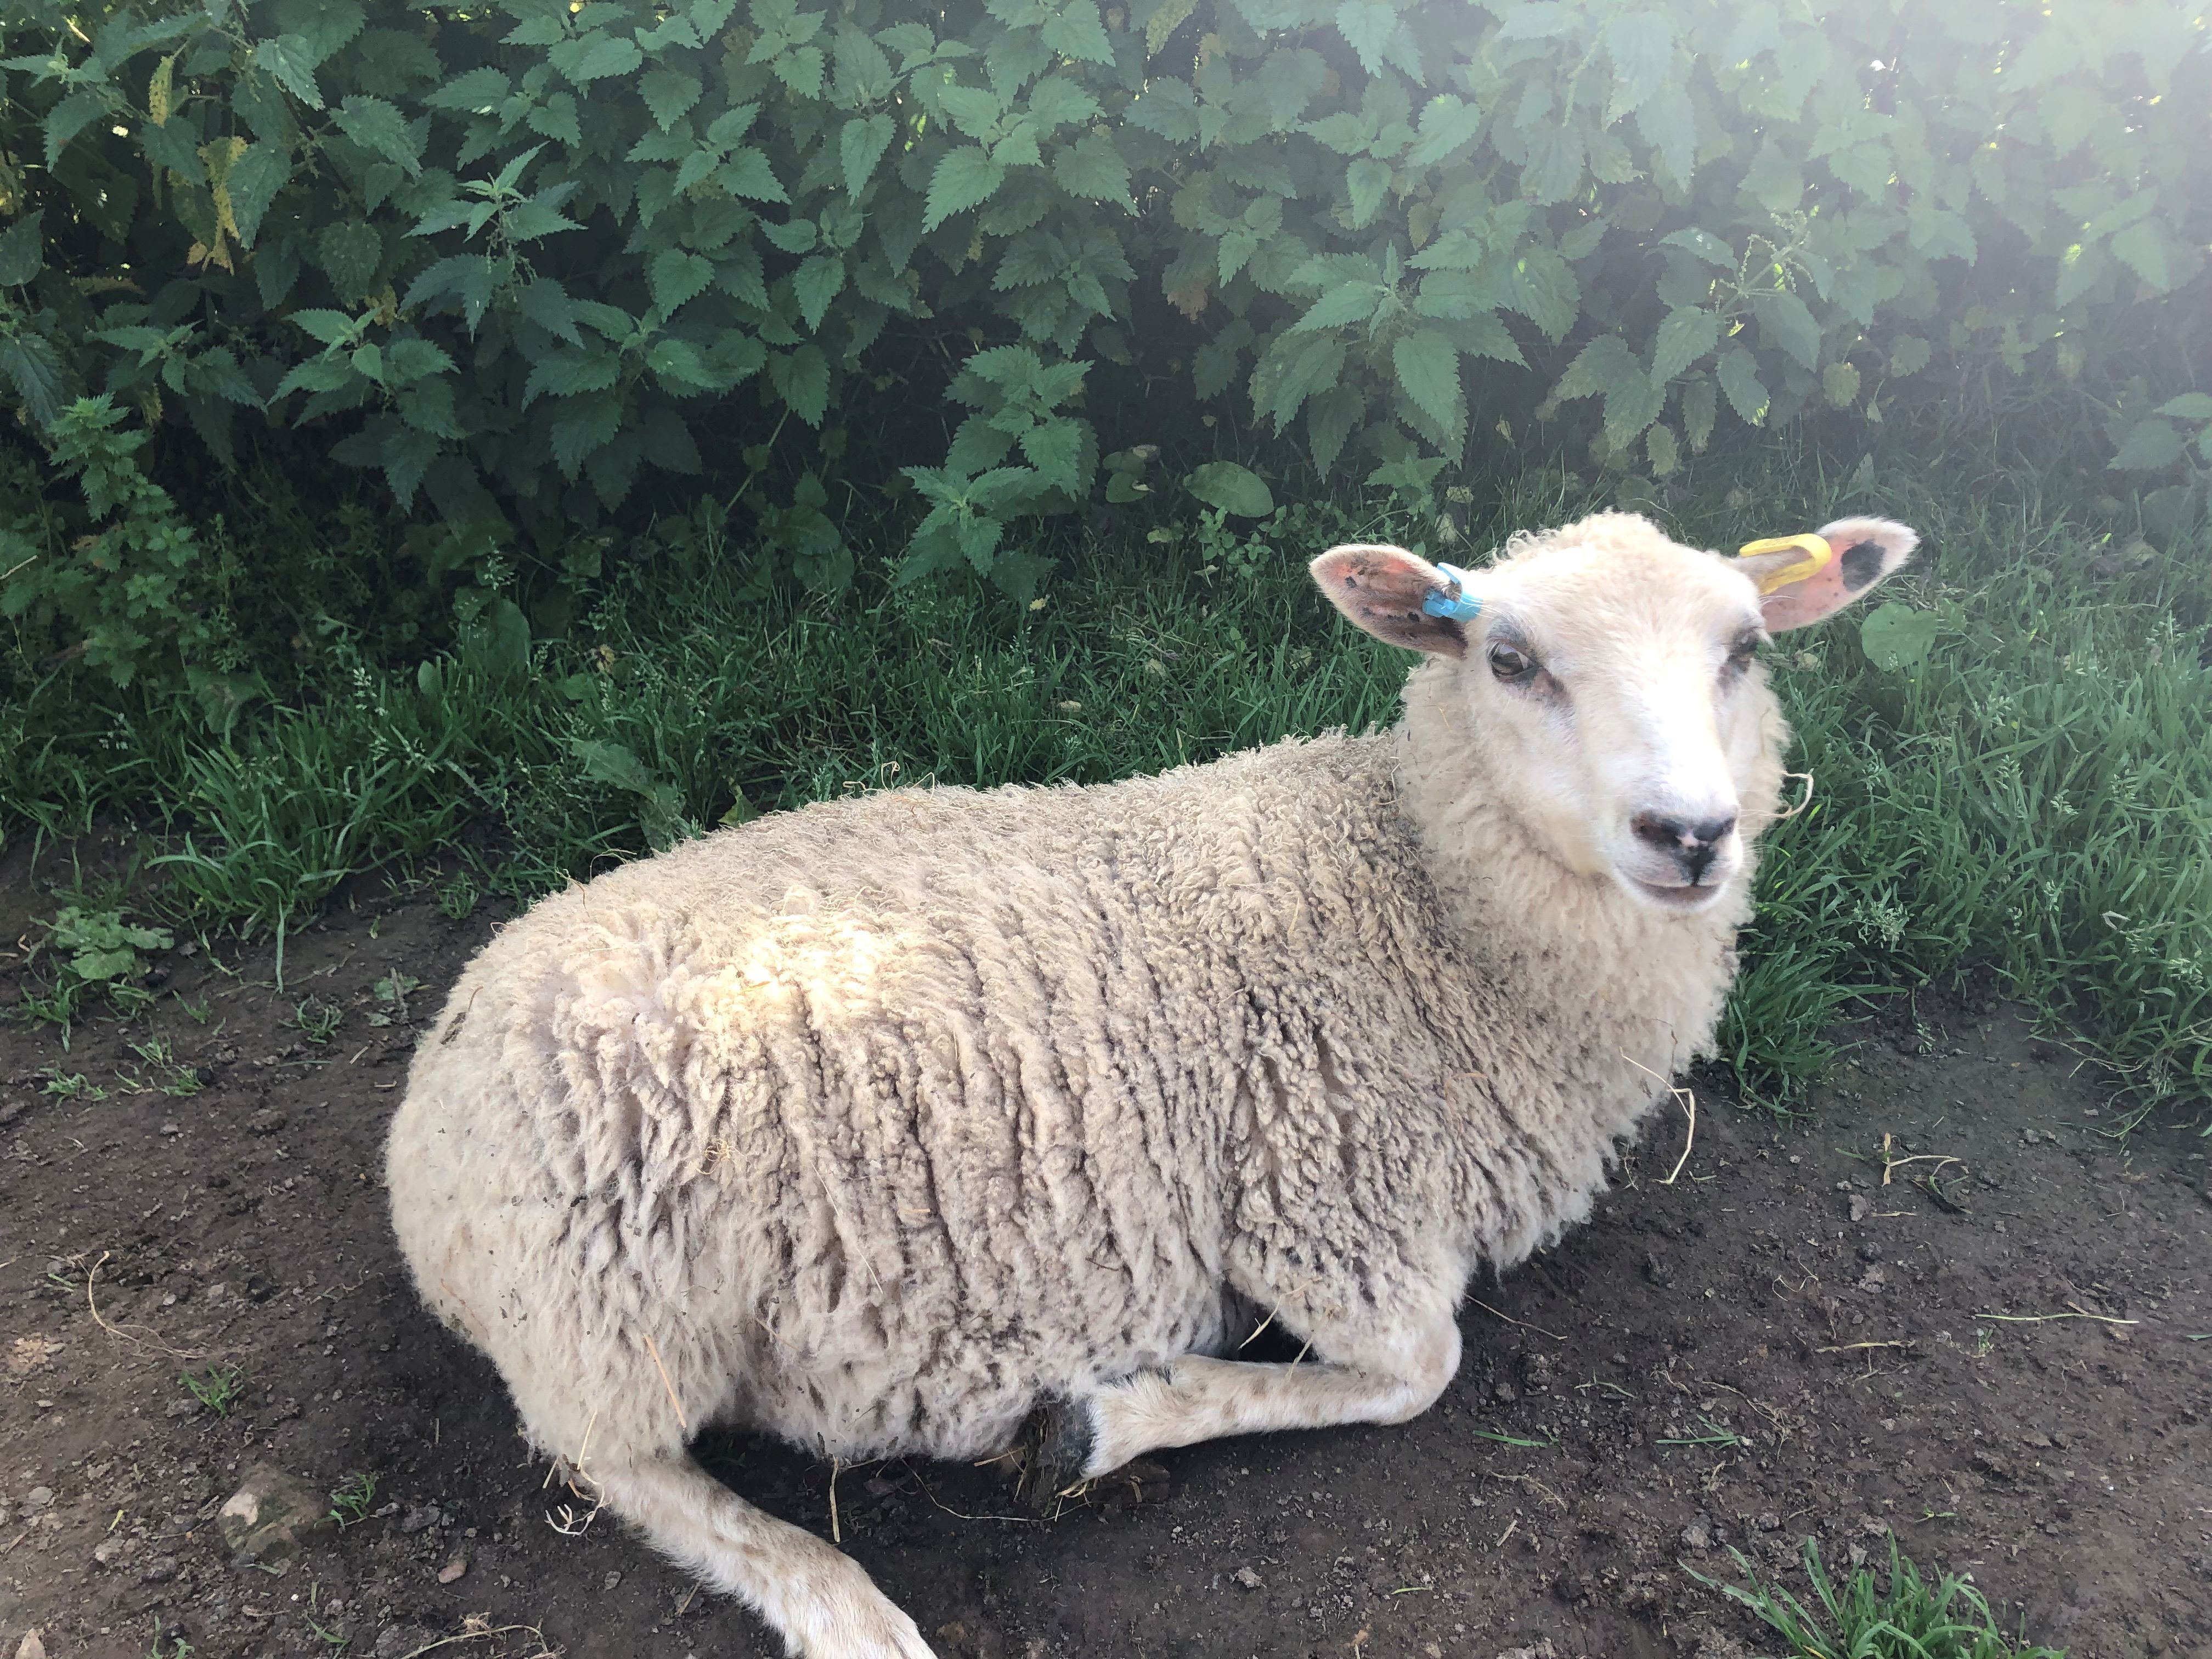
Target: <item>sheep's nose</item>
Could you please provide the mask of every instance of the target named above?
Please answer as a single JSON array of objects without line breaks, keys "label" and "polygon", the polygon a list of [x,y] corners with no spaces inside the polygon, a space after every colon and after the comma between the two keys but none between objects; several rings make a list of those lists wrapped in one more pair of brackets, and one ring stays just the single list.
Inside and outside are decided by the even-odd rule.
[{"label": "sheep's nose", "polygon": [[1738,819],[1735,814],[1696,823],[1651,812],[1642,812],[1632,820],[1632,830],[1639,840],[1676,858],[1682,865],[1692,884],[1697,884],[1714,860],[1721,843],[1735,829]]}]

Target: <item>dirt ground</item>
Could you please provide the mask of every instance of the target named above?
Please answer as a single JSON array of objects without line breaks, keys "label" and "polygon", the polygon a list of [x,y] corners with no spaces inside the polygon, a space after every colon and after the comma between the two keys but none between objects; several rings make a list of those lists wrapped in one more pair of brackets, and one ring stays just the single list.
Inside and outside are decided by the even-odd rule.
[{"label": "dirt ground", "polygon": [[[1927,994],[1868,1028],[1804,1121],[1779,1127],[1701,1091],[1692,1148],[1680,1111],[1657,1120],[1593,1224],[1468,1303],[1463,1370],[1438,1406],[1409,1425],[1246,1438],[1159,1455],[1165,1478],[1034,1519],[988,1468],[901,1463],[834,1470],[774,1443],[730,1437],[707,1449],[716,1472],[769,1510],[842,1541],[951,1658],[1486,1659],[1550,1641],[1559,1659],[1739,1659],[1759,1632],[1692,1574],[1732,1577],[1731,1547],[1787,1571],[1809,1534],[1832,1561],[1885,1559],[1889,1532],[1924,1565],[1969,1571],[2007,1620],[2081,1659],[2212,1658],[2212,1170],[2193,1123],[2147,1124],[2118,1142],[2097,1081],[1992,999]],[[418,1306],[386,1229],[380,1150],[414,1039],[491,924],[366,884],[287,949],[282,994],[268,947],[180,947],[157,957],[149,1010],[80,1022],[65,1051],[54,1025],[0,1023],[0,1656],[35,1628],[48,1656],[412,1655],[434,1642],[446,1659],[774,1654],[757,1621],[702,1591],[604,1517],[584,1528],[522,1448],[496,1376]],[[362,1474],[375,1482],[354,1524],[317,1529],[279,1570],[228,1559],[216,1516],[258,1462],[302,1480],[317,1501]],[[17,850],[0,863],[0,939],[56,908]],[[181,1378],[234,1366],[243,1388],[222,1414],[196,1401]],[[311,996],[340,1019],[321,1043],[297,1029],[295,1005]],[[3,957],[0,1004],[21,998],[20,957]]]}]

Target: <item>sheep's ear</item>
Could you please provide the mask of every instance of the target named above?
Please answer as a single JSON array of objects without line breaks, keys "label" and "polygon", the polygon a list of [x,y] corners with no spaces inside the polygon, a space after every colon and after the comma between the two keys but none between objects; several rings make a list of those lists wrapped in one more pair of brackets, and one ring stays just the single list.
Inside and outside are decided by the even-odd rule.
[{"label": "sheep's ear", "polygon": [[1762,586],[1764,622],[1771,632],[1780,633],[1817,623],[1865,594],[1906,562],[1918,543],[1917,533],[1903,525],[1881,519],[1856,518],[1831,522],[1817,533],[1831,548],[1833,556],[1806,574],[1792,574],[1796,568],[1808,562],[1807,552],[1797,545],[1749,555],[1736,561],[1737,566]]},{"label": "sheep's ear", "polygon": [[1393,646],[1459,659],[1466,653],[1466,635],[1462,623],[1455,618],[1426,614],[1423,604],[1431,595],[1451,592],[1454,583],[1435,567],[1405,550],[1386,544],[1351,544],[1335,547],[1313,561],[1310,569],[1319,588],[1346,617],[1366,632]]}]

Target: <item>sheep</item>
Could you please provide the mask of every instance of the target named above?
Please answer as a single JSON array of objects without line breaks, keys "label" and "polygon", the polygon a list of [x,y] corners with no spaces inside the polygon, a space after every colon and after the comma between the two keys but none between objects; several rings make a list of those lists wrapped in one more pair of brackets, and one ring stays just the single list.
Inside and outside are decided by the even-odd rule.
[{"label": "sheep", "polygon": [[[1099,787],[899,790],[758,819],[544,898],[470,964],[416,1054],[386,1156],[394,1227],[422,1297],[498,1365],[530,1440],[676,1561],[750,1605],[805,1659],[925,1659],[916,1625],[828,1542],[755,1510],[694,1462],[687,1445],[708,1425],[749,1425],[842,1461],[1025,1452],[1034,1487],[1049,1495],[1156,1449],[1257,1431],[1407,1420],[1438,1397],[1461,1359],[1456,1310],[1476,1269],[1506,1270],[1580,1220],[1668,1078],[1710,1044],[1747,915],[1757,834],[1777,814],[1786,727],[1753,649],[1766,631],[1807,625],[1863,594],[1910,556],[1914,532],[1863,518],[1729,558],[1677,545],[1642,517],[1607,513],[1510,545],[1491,568],[1467,574],[1386,545],[1336,547],[1312,563],[1322,592],[1368,633],[1422,654],[1391,731],[1316,737]],[[1224,1356],[1259,1312],[1308,1344],[1303,1364],[1247,1363]]]}]

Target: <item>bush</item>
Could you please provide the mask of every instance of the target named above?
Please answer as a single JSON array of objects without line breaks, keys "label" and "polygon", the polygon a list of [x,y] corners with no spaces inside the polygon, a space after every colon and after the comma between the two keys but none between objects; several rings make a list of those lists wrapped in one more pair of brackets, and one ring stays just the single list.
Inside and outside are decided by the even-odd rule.
[{"label": "bush", "polygon": [[[2143,0],[2050,8],[1890,5],[1785,15],[1772,5],[1660,0],[1634,9],[1568,0],[957,0],[923,21],[870,0],[801,10],[799,0],[527,0],[462,10],[314,0],[15,9],[5,28],[0,368],[49,446],[61,442],[64,410],[96,391],[149,422],[187,424],[217,459],[234,458],[243,434],[375,471],[453,520],[587,519],[630,496],[645,470],[721,472],[743,451],[763,535],[805,581],[842,583],[852,560],[813,473],[847,455],[846,421],[950,393],[957,417],[944,439],[863,419],[872,485],[901,458],[924,511],[902,573],[969,567],[1025,595],[1042,568],[1006,527],[1025,514],[1066,508],[1092,495],[1103,447],[1152,434],[1158,386],[1291,439],[1321,472],[1418,488],[1474,444],[1511,443],[1566,408],[1601,457],[1666,476],[1724,422],[1782,422],[1809,409],[1878,420],[1920,388],[1959,406],[2003,409],[2009,380],[2040,366],[2096,391],[2124,461],[2195,478],[2191,452],[2156,407],[2174,388],[2120,390],[2144,342],[2201,316],[2212,181],[2200,132],[2208,33],[2203,19]],[[55,580],[50,561],[8,575],[10,612]],[[1105,459],[1124,493],[1143,488],[1127,453]],[[772,459],[789,505],[762,494]]]}]

